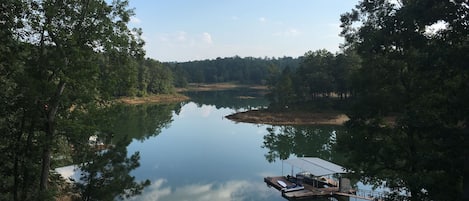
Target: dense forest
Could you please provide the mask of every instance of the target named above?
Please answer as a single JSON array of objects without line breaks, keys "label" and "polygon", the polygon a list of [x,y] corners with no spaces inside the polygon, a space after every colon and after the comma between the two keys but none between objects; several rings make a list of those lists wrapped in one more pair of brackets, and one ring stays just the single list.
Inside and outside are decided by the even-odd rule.
[{"label": "dense forest", "polygon": [[398,200],[463,200],[463,193],[468,194],[467,178],[468,172],[468,150],[469,78],[469,6],[467,1],[443,1],[439,0],[405,1],[366,0],[360,2],[355,9],[341,16],[342,35],[347,40],[343,47],[354,51],[360,57],[360,65],[352,77],[352,103],[348,115],[352,118],[347,124],[347,133],[337,137],[338,147],[346,153],[345,158],[350,161],[350,165],[359,178],[372,184],[385,184],[395,193],[392,198]]},{"label": "dense forest", "polygon": [[[345,51],[345,53],[340,53],[334,54],[326,50],[307,51],[304,56],[299,58],[299,66],[296,68],[272,68],[268,75],[267,84],[269,87],[269,93],[267,96],[270,102],[270,109],[276,110],[288,108],[293,109],[291,106],[297,107],[304,107],[308,104],[316,103],[325,101],[329,103],[346,100],[352,93],[352,79],[360,64],[360,60],[354,51]],[[322,108],[326,105],[320,104]]]},{"label": "dense forest", "polygon": [[267,85],[269,88],[269,93],[267,97],[271,103],[269,109],[281,109],[287,106],[300,105],[316,101],[322,97],[338,97],[344,100],[352,94],[352,75],[358,68],[360,64],[360,59],[354,51],[347,51],[344,53],[332,53],[324,49],[320,50],[306,52],[303,56],[295,58],[290,57],[272,58],[256,58],[248,57],[242,58],[238,56],[211,60],[193,61],[181,63],[164,63],[172,72],[175,87],[186,87],[188,83],[209,83],[232,82],[243,84]]},{"label": "dense forest", "polygon": [[235,57],[219,58],[212,60],[193,61],[181,63],[164,63],[164,65],[171,69],[174,81],[173,82],[176,87],[186,87],[188,83],[209,83],[232,82],[242,84],[246,84],[265,85],[269,87],[269,93],[267,97],[271,103],[269,109],[281,109],[287,106],[299,105],[316,101],[322,97],[338,97],[344,100],[352,94],[352,74],[358,70],[360,59],[354,51],[345,51],[345,53],[332,53],[322,48],[321,50],[309,51],[302,56],[295,58],[290,57],[272,58]]},{"label": "dense forest", "polygon": [[[59,1],[8,0],[0,2],[0,131],[2,138],[0,145],[1,159],[0,171],[2,182],[0,182],[0,200],[51,200],[61,187],[60,180],[50,171],[58,165],[56,159],[64,156],[56,156],[67,147],[73,147],[75,151],[81,150],[91,135],[96,134],[105,136],[110,134],[92,122],[84,122],[85,119],[95,117],[114,97],[166,93],[172,92],[173,87],[172,72],[161,63],[150,59],[145,59],[144,42],[141,38],[142,33],[141,29],[129,29],[127,24],[134,12],[127,7],[128,1],[113,1],[110,5],[105,1],[92,0],[88,1]],[[138,152],[127,158],[125,146],[112,149],[107,154],[101,155],[96,152],[83,151],[75,154],[85,153],[94,154],[98,157],[109,157],[106,162],[120,168],[121,173],[127,173],[138,166]],[[110,197],[123,196],[139,193],[148,182],[136,183],[129,175],[114,183],[116,194],[105,195]],[[95,200],[86,193],[91,186],[83,186],[81,193],[84,200]],[[86,159],[74,156],[73,164],[83,164]],[[100,180],[93,173],[89,173],[87,180]],[[91,168],[83,167],[85,172]]]},{"label": "dense forest", "polygon": [[232,82],[236,82],[242,84],[266,84],[266,80],[268,79],[269,71],[273,68],[298,68],[300,58],[285,57],[277,58],[258,58],[248,57],[242,58],[238,56],[233,57],[223,58],[217,58],[213,60],[208,60],[194,61],[179,63],[166,63],[167,66],[170,66],[179,81],[174,83],[179,87],[184,86],[184,83],[190,82],[191,83],[209,83]]}]

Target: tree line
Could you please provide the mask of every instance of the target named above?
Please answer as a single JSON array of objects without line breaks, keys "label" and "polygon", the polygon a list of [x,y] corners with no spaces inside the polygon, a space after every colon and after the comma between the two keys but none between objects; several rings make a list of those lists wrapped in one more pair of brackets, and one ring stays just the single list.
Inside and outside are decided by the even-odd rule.
[{"label": "tree line", "polygon": [[359,57],[352,51],[348,51],[344,53],[332,53],[323,49],[322,50],[310,51],[299,57],[261,58],[246,57],[242,58],[238,56],[206,60],[177,63],[178,62],[163,63],[171,69],[174,76],[174,85],[177,87],[186,87],[188,83],[207,83],[234,82],[242,84],[257,84],[269,86],[269,93],[267,97],[271,103],[271,109],[276,108],[282,108],[286,106],[309,102],[324,97],[338,96],[342,99],[349,97],[353,91],[351,83],[353,73],[359,66]]},{"label": "tree line", "polygon": [[164,63],[172,69],[175,76],[175,85],[178,87],[183,87],[188,83],[210,83],[231,82],[235,82],[243,84],[261,84],[265,85],[268,77],[268,72],[270,68],[274,67],[282,69],[288,67],[293,68],[297,68],[299,64],[299,59],[290,57],[272,58],[260,58],[248,57],[242,58],[238,56],[233,56],[235,57],[218,58],[210,60],[209,59],[205,60],[185,62],[179,62],[181,63],[174,62]]},{"label": "tree line", "polygon": [[353,91],[352,85],[352,81],[354,73],[359,67],[359,57],[352,51],[347,51],[343,53],[338,53],[334,54],[326,50],[309,51],[303,56],[299,58],[299,66],[296,68],[284,68],[283,70],[279,68],[270,68],[267,84],[269,87],[269,93],[267,97],[271,103],[271,109],[281,109],[289,106],[300,105],[304,105],[303,103],[310,103],[319,99],[332,97],[345,99],[351,95]]}]

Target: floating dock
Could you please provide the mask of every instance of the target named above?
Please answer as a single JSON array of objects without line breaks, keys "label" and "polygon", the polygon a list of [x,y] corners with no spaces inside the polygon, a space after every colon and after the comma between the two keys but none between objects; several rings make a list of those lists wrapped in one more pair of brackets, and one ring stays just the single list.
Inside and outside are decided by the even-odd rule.
[{"label": "floating dock", "polygon": [[310,199],[324,197],[345,197],[354,198],[373,201],[382,200],[380,197],[364,196],[357,195],[355,191],[351,190],[348,192],[340,192],[338,187],[318,188],[308,184],[302,184],[305,188],[301,190],[287,192],[283,190],[284,188],[277,181],[281,181],[288,185],[293,185],[293,183],[289,181],[286,177],[282,176],[278,176],[276,177],[264,177],[264,181],[269,187],[273,187],[281,192],[283,197],[289,200],[295,200]]},{"label": "floating dock", "polygon": [[316,188],[308,184],[302,184],[304,187],[304,189],[295,191],[288,192],[282,191],[283,187],[278,183],[278,181],[282,181],[288,185],[293,185],[293,183],[289,181],[286,177],[282,176],[278,176],[280,177],[268,177],[264,178],[264,182],[269,186],[271,186],[282,192],[282,196],[288,199],[304,199],[318,197],[332,196],[334,192],[338,192],[338,187],[320,188]]},{"label": "floating dock", "polygon": [[[289,159],[285,161],[293,166],[301,168],[312,174],[297,174],[296,177],[290,176],[287,177],[283,176],[265,177],[264,181],[269,187],[273,187],[281,192],[283,197],[289,200],[311,199],[325,197],[344,197],[375,201],[376,200],[382,200],[382,196],[373,196],[373,194],[369,194],[369,196],[363,196],[350,186],[350,180],[341,177],[338,181],[325,177],[327,175],[338,174],[342,174],[346,173],[345,168],[333,163],[318,158],[310,157],[300,157],[298,158]],[[300,188],[289,188],[292,187],[297,187],[300,186]]]}]

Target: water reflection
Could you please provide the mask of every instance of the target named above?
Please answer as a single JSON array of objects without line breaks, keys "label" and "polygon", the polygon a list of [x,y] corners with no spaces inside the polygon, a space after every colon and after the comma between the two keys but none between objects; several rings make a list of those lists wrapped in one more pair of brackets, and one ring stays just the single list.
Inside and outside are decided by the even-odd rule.
[{"label": "water reflection", "polygon": [[336,162],[341,161],[340,157],[333,149],[335,145],[336,135],[337,132],[344,132],[344,128],[339,126],[273,126],[267,128],[268,134],[264,136],[263,148],[267,148],[269,153],[265,154],[266,161],[273,162],[278,159],[283,160],[288,159],[291,155],[300,156],[312,156]]},{"label": "water reflection", "polygon": [[[86,120],[81,123],[87,127],[70,126],[70,129],[74,128],[77,133],[83,134],[68,138],[72,148],[73,158],[73,164],[78,164],[80,177],[69,173],[75,182],[74,188],[76,193],[80,195],[80,200],[112,200],[118,198],[128,198],[135,195],[140,194],[145,187],[150,185],[150,181],[147,179],[136,180],[130,173],[140,166],[140,153],[137,152],[129,154],[127,150],[128,145],[135,139],[142,141],[152,136],[158,135],[163,128],[168,128],[172,120],[173,110],[176,113],[180,111],[181,105],[177,104],[169,105],[118,105],[106,108],[95,108],[86,114]],[[89,143],[89,139],[99,140],[99,144]]]},{"label": "water reflection", "polygon": [[140,151],[142,166],[133,172],[137,179],[150,179],[152,184],[144,189],[141,195],[131,198],[131,200],[283,200],[277,191],[266,187],[262,180],[264,176],[281,174],[281,164],[270,164],[264,160],[263,150],[260,146],[262,142],[262,138],[266,133],[266,126],[258,126],[250,124],[238,124],[223,117],[234,112],[231,108],[217,108],[213,105],[199,104],[191,102],[184,105],[178,114],[173,114],[171,126],[163,129],[160,135],[151,137],[144,141],[133,141],[128,150]]},{"label": "water reflection", "polygon": [[[339,149],[337,142],[338,138],[348,135],[345,127],[339,126],[272,126],[265,129],[269,132],[264,137],[264,141],[262,147],[267,149],[268,152],[265,155],[265,159],[270,162],[274,162],[277,160],[284,160],[293,156],[304,157],[316,157],[340,164],[347,168],[352,167],[349,162],[351,160],[346,160],[347,150]],[[364,197],[372,195],[377,195],[382,196],[384,192],[390,190],[379,186],[376,190],[369,185],[364,185],[359,179],[352,174],[347,174],[346,177],[350,179],[352,187],[358,190],[357,194]],[[318,198],[310,199],[315,201],[322,200],[339,200],[343,199],[347,200],[348,199],[339,197],[337,198],[328,198],[324,199]],[[354,198],[354,200],[361,200],[363,199]],[[339,175],[333,175],[334,178]]]},{"label": "water reflection", "polygon": [[200,106],[203,105],[214,105],[217,109],[224,108],[229,108],[237,110],[246,110],[246,109],[263,107],[268,105],[268,101],[264,97],[265,91],[261,90],[252,89],[244,88],[240,88],[236,89],[219,91],[199,91],[185,92],[191,99],[191,100]]},{"label": "water reflection", "polygon": [[[436,127],[425,127],[399,126],[402,122],[398,121],[397,126],[391,127],[384,126],[377,121],[364,121],[360,119],[349,121],[347,126],[350,133],[346,135],[338,135],[338,151],[345,153],[347,159],[346,164],[355,172],[354,176],[365,183],[376,186],[386,186],[391,191],[389,197],[395,200],[461,200],[463,189],[463,178],[464,160],[461,160],[464,144],[458,136],[462,136],[461,130],[455,128],[447,129]],[[416,118],[411,121],[422,121]]]},{"label": "water reflection", "polygon": [[150,137],[158,135],[162,129],[169,127],[172,121],[173,112],[179,113],[183,104],[144,104],[142,105],[117,105],[108,109],[98,119],[98,125],[100,125],[102,130],[114,133],[115,137],[142,140],[147,139]]},{"label": "water reflection", "polygon": [[79,180],[76,184],[76,187],[81,194],[81,200],[112,200],[115,198],[121,198],[133,196],[141,193],[144,187],[150,185],[150,181],[148,180],[136,182],[134,177],[130,175],[130,172],[140,166],[139,160],[140,160],[139,152],[134,153],[129,157],[127,157],[127,149],[126,147],[128,143],[123,140],[105,150],[99,151],[92,155],[87,157],[88,161],[82,164],[80,168],[81,176]]},{"label": "water reflection", "polygon": [[129,200],[150,201],[161,201],[184,200],[204,201],[209,200],[266,200],[270,195],[269,189],[267,189],[263,183],[257,182],[253,183],[245,180],[233,180],[220,183],[215,182],[209,183],[197,183],[180,186],[173,188],[166,186],[167,180],[165,179],[159,179],[154,181],[150,187],[146,188],[144,193],[140,197],[135,197]]}]

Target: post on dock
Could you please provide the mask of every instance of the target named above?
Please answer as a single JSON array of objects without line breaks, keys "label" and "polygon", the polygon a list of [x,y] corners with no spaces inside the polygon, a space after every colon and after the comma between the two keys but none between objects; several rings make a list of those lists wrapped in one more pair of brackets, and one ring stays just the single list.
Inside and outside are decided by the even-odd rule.
[{"label": "post on dock", "polygon": [[350,179],[341,177],[339,180],[339,192],[348,193],[352,190]]}]

